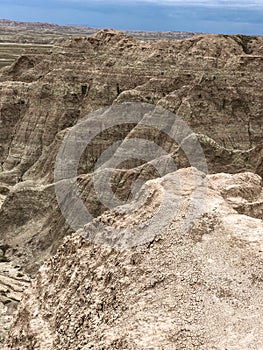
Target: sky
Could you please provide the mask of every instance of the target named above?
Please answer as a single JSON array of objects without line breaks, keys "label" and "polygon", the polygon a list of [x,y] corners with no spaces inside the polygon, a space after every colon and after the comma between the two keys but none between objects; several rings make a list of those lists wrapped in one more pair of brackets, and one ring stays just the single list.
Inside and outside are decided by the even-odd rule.
[{"label": "sky", "polygon": [[0,18],[21,21],[54,23],[59,24],[84,25],[97,28],[112,28],[122,30],[169,31],[181,31],[211,33],[263,35],[263,0],[143,0],[25,0],[0,0]]}]

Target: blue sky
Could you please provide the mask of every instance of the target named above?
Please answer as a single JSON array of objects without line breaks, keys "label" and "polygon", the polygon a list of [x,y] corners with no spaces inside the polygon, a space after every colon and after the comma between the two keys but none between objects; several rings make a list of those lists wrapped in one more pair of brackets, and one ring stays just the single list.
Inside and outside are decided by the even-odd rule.
[{"label": "blue sky", "polygon": [[98,28],[113,28],[123,30],[176,31],[191,31],[213,33],[235,33],[255,35],[263,35],[263,0],[158,0],[88,0],[0,0],[0,18],[32,22],[36,21],[63,24],[70,24],[85,25]]}]

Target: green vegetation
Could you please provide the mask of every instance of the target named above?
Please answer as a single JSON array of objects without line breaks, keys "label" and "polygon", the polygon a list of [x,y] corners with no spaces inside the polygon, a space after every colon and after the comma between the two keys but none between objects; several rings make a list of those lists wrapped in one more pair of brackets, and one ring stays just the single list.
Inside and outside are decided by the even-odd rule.
[{"label": "green vegetation", "polygon": [[26,52],[32,51],[32,50],[36,49],[38,53],[46,53],[54,46],[50,45],[26,44],[5,43],[0,43],[0,68],[10,65],[14,62],[17,57]]}]

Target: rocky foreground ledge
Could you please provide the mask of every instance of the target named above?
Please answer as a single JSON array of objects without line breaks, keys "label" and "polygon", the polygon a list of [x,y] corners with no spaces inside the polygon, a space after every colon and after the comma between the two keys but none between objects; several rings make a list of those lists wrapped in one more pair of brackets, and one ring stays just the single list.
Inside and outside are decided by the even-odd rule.
[{"label": "rocky foreground ledge", "polygon": [[[43,265],[32,284],[25,292],[9,332],[5,349],[39,349],[43,350],[74,349],[227,349],[235,350],[263,349],[263,278],[263,232],[262,209],[263,193],[262,180],[258,175],[247,173],[232,175],[223,173],[205,176],[192,168],[187,168],[147,182],[136,201],[146,198],[146,205],[138,205],[134,202],[105,213],[75,234],[66,238],[55,256]],[[154,219],[162,205],[163,212],[158,232],[150,237],[147,242],[134,247],[117,248],[119,242],[131,233],[142,235],[148,231],[147,220]],[[202,201],[202,208],[187,230],[183,230],[189,217],[189,207],[197,209]],[[203,194],[199,201],[191,201],[197,191]],[[199,181],[193,181],[193,176],[198,177]],[[180,177],[180,188],[176,185]]]}]

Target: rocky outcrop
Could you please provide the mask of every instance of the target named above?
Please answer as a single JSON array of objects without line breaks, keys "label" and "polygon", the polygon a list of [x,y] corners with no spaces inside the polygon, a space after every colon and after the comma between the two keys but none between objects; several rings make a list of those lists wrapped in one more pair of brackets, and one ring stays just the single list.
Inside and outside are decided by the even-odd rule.
[{"label": "rocky outcrop", "polygon": [[[238,198],[251,202],[256,201],[262,189],[259,177],[249,173],[237,175],[217,174],[206,177],[191,167],[167,175],[162,178],[149,181],[133,203],[106,213],[86,226],[76,234],[66,238],[56,255],[43,265],[31,287],[26,291],[10,330],[5,349],[38,349],[47,350],[70,349],[186,349],[260,349],[263,344],[262,331],[262,276],[263,224],[262,220],[240,214],[232,208],[236,206],[229,198]],[[189,220],[194,213],[195,220]]]},{"label": "rocky outcrop", "polygon": [[212,183],[212,187],[219,192],[224,198],[235,210],[241,214],[243,214],[263,220],[263,202],[262,181],[262,177],[248,173],[242,173],[240,174],[231,175],[229,174],[218,174],[210,175],[209,178]]},{"label": "rocky outcrop", "polygon": [[13,252],[8,245],[2,245],[0,248],[0,322],[1,326],[0,335],[0,343],[2,343],[9,329],[10,322],[19,302],[21,301],[22,295],[24,290],[29,286],[30,280],[28,276],[24,272],[20,265],[9,264],[12,257],[13,260]]}]

